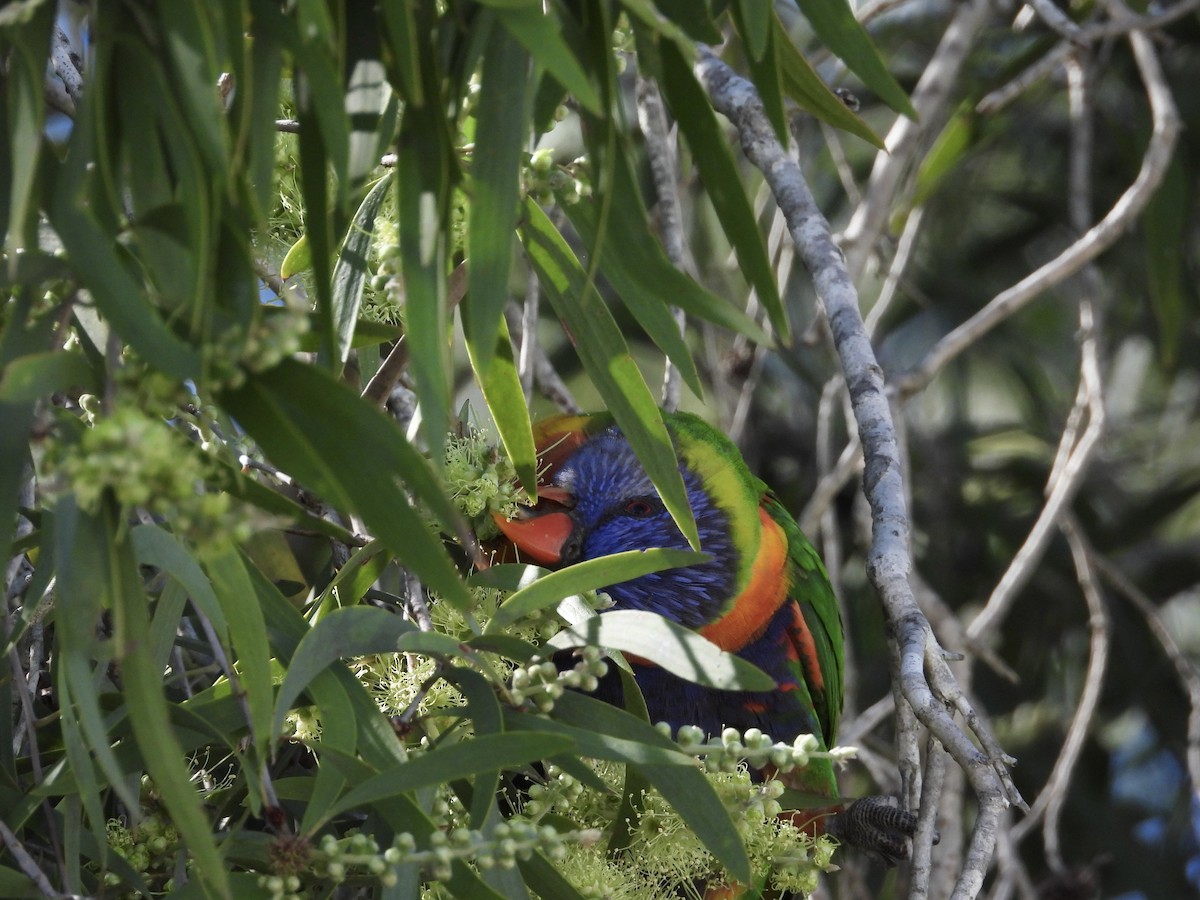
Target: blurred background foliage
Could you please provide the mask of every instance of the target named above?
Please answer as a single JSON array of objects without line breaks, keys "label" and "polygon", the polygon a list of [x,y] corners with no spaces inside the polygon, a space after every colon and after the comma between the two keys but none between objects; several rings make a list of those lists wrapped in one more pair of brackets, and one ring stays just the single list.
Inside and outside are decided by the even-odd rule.
[{"label": "blurred background foliage", "polygon": [[[533,647],[477,641],[498,596],[463,579],[475,547],[463,519],[505,499],[454,489],[475,420],[505,447],[513,468],[493,472],[497,486],[533,472],[529,419],[568,405],[615,408],[669,499],[674,467],[653,413],[670,353],[685,381],[681,403],[722,424],[822,547],[843,600],[853,666],[846,727],[866,758],[846,771],[846,794],[896,790],[889,718],[869,712],[890,690],[884,620],[863,572],[870,523],[853,465],[826,479],[849,437],[835,358],[806,273],[796,264],[774,204],[689,73],[696,42],[724,43],[722,55],[756,82],[835,230],[845,228],[873,189],[869,176],[959,4],[929,0],[854,5],[880,54],[832,38],[815,4],[624,2],[287,3],[23,2],[0,9],[3,92],[0,522],[13,523],[0,689],[11,707],[0,734],[0,807],[7,832],[0,894],[158,892],[187,874],[180,840],[195,860],[187,891],[242,896],[290,893],[259,875],[301,873],[310,896],[327,896],[341,871],[362,892],[571,897],[548,862],[560,845],[518,834],[533,854],[514,870],[446,866],[430,842],[441,824],[467,822],[490,848],[500,823],[494,772],[553,754],[511,690]],[[1187,753],[1199,754],[1200,554],[1200,214],[1198,210],[1200,19],[1194,10],[1156,29],[1159,53],[1185,128],[1162,186],[1145,212],[1089,272],[1057,285],[979,340],[902,408],[917,569],[928,616],[1018,765],[1016,781],[1032,803],[1056,765],[1101,633],[1109,649],[1098,705],[1061,803],[1057,842],[1034,828],[988,883],[992,896],[1172,898],[1200,890],[1200,812]],[[927,111],[880,238],[853,252],[864,314],[889,293],[873,339],[889,378],[911,371],[940,337],[1073,241],[1070,112],[1061,64],[1000,104],[993,93],[1062,49],[1062,37],[1019,3],[990,5],[941,104]],[[1009,567],[1046,502],[1047,481],[1079,387],[1081,295],[1095,304],[1106,429],[1068,511],[1090,557],[1107,622],[1089,614],[1069,542],[1057,533],[998,626],[970,646],[961,636]],[[1114,34],[1079,50],[1095,138],[1087,197],[1098,219],[1135,178],[1150,131],[1149,106],[1126,40]],[[678,135],[684,278],[658,248],[665,221],[639,120],[637,74],[657,80]],[[730,813],[696,784],[685,818],[729,872],[748,862]],[[901,896],[905,879],[838,856],[830,896]],[[427,781],[370,794],[423,738],[435,742]],[[950,866],[973,803],[948,789],[940,852]],[[558,627],[549,594],[512,634],[535,643]],[[463,732],[490,737],[486,761],[456,755]],[[396,834],[416,835],[416,855],[371,849],[355,830],[388,847]],[[622,735],[647,753],[680,754],[646,729]],[[80,54],[80,82],[57,57],[59,27]],[[379,607],[417,617],[430,590],[433,637]],[[1066,14],[1087,24],[1104,10],[1072,3]],[[579,710],[554,708],[545,721],[578,724]],[[605,749],[602,725],[572,746]],[[680,341],[668,303],[690,314]],[[572,834],[569,803],[550,823]],[[893,284],[887,273],[900,252],[911,254]],[[21,846],[49,884],[31,882]],[[333,657],[356,657],[354,678]]]}]

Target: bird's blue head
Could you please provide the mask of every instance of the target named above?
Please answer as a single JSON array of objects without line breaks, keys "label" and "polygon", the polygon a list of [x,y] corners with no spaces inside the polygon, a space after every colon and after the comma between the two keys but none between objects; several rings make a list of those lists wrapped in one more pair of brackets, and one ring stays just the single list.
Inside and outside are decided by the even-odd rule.
[{"label": "bird's blue head", "polygon": [[[572,525],[560,552],[560,562],[564,564],[620,552],[658,547],[688,549],[688,544],[624,436],[613,426],[592,437],[564,461],[554,474],[552,485],[559,490]],[[706,563],[653,573],[606,588],[618,608],[654,611],[689,628],[698,628],[716,619],[732,594],[737,561],[727,514],[717,506],[695,472],[680,466],[704,552],[712,557]]]}]

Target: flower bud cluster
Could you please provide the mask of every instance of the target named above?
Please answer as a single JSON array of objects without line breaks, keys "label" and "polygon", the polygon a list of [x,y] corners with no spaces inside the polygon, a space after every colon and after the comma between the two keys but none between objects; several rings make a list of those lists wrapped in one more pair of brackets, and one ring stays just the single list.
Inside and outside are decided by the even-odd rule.
[{"label": "flower bud cluster", "polygon": [[[770,765],[782,774],[806,766],[812,758],[824,758],[839,762],[854,758],[856,748],[838,747],[825,751],[820,749],[820,742],[813,734],[798,735],[791,745],[781,742],[775,742],[758,728],[750,728],[743,733],[733,728],[725,728],[718,739],[706,740],[704,732],[696,726],[682,726],[674,738],[682,751],[704,759],[706,768],[710,771],[733,772],[743,760],[753,767],[760,769]],[[670,738],[670,726],[666,723],[658,723],[657,728]]]},{"label": "flower bud cluster", "polygon": [[[451,493],[451,498],[462,512],[471,519],[479,519],[486,512],[496,512],[508,518],[516,517],[520,507],[531,505],[528,496],[517,482],[515,469],[510,460],[491,444],[486,433],[478,429],[469,428],[462,434],[452,434],[448,436],[445,448],[445,478]],[[495,534],[495,526],[489,516],[478,522],[479,538],[486,539]]]},{"label": "flower bud cluster", "polygon": [[588,692],[595,691],[601,678],[607,673],[608,667],[599,648],[588,646],[580,649],[580,660],[572,669],[560,671],[554,662],[535,657],[526,666],[515,669],[512,675],[509,692],[513,703],[520,705],[530,701],[541,713],[548,713],[553,709],[554,703],[568,688]]},{"label": "flower bud cluster", "polygon": [[567,811],[571,810],[583,795],[585,789],[582,783],[553,764],[547,764],[545,768],[545,782],[540,784],[536,783],[530,786],[527,791],[528,798],[522,808],[522,815],[534,820],[556,809]]},{"label": "flower bud cluster", "polygon": [[[411,833],[400,833],[390,846],[383,850],[371,837],[359,833],[340,840],[332,835],[325,835],[312,859],[314,873],[338,885],[354,875],[374,876],[385,888],[397,884],[397,867],[414,864],[420,866],[426,879],[443,882],[451,878],[454,861],[468,861],[484,870],[495,868],[510,869],[538,852],[553,860],[561,860],[568,854],[568,844],[590,845],[599,840],[602,834],[596,828],[562,832],[549,825],[539,826],[524,817],[515,817],[497,824],[488,836],[478,830],[461,827],[432,831],[426,847],[421,847]],[[301,885],[296,875],[271,875],[260,878],[260,884],[278,898],[293,897]]]}]

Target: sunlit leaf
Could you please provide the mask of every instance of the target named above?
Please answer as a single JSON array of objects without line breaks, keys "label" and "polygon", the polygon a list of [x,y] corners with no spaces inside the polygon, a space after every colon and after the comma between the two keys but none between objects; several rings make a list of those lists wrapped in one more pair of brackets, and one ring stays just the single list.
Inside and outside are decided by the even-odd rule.
[{"label": "sunlit leaf", "polygon": [[755,666],[735,655],[722,650],[697,632],[683,627],[657,614],[638,610],[612,610],[579,624],[569,626],[551,638],[546,645],[560,649],[590,645],[621,650],[650,661],[688,681],[721,690],[768,691],[776,687],[775,681]]},{"label": "sunlit leaf", "polygon": [[669,569],[701,563],[709,559],[707,554],[681,550],[656,548],[652,549],[627,551],[577,563],[552,573],[533,566],[526,567],[527,577],[540,572],[540,577],[530,581],[506,599],[485,629],[486,634],[494,633],[532,613],[550,606],[569,596],[618,584],[644,575]]}]

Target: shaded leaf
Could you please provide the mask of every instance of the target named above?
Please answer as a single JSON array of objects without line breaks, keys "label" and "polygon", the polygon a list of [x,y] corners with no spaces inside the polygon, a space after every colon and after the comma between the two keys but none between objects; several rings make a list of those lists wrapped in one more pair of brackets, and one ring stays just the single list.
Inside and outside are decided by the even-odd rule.
[{"label": "shaded leaf", "polygon": [[587,278],[578,260],[541,209],[531,200],[526,200],[526,219],[520,232],[526,253],[596,388],[655,485],[665,505],[692,547],[699,547],[698,535],[673,447],[656,402],[630,354],[623,335],[594,288],[584,290]]},{"label": "shaded leaf", "polygon": [[401,635],[415,630],[415,626],[396,615],[377,608],[360,606],[334,610],[319,621],[300,641],[289,663],[287,672],[276,699],[272,734],[278,736],[285,716],[296,700],[314,678],[335,661],[344,657],[393,652]]},{"label": "shaded leaf", "polygon": [[459,516],[428,464],[407,442],[396,424],[322,370],[287,359],[273,369],[250,376],[242,387],[226,392],[221,399],[240,424],[283,469],[340,507],[356,509],[393,554],[413,568],[427,584],[457,606],[465,608],[472,602],[442,546],[410,504],[405,489],[412,490],[443,522],[456,523]]},{"label": "shaded leaf", "polygon": [[691,149],[698,170],[727,237],[734,248],[743,274],[756,291],[775,328],[785,343],[789,340],[790,328],[775,280],[774,272],[752,208],[747,198],[729,144],[704,91],[695,79],[689,64],[673,45],[663,44],[660,49],[663,66],[662,88],[666,99]]},{"label": "shaded leaf", "polygon": [[915,120],[917,116],[907,95],[886,67],[870,37],[855,15],[847,0],[797,0],[799,7],[825,45],[891,108]]}]

